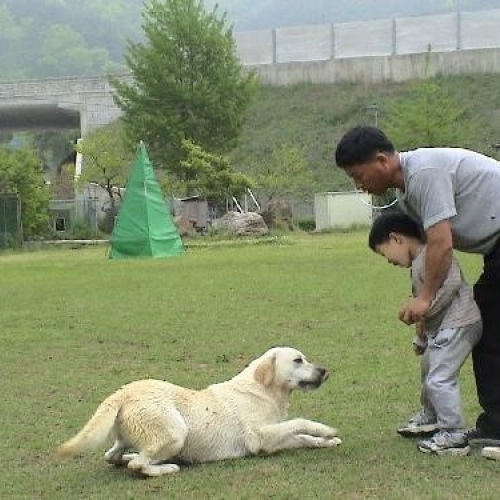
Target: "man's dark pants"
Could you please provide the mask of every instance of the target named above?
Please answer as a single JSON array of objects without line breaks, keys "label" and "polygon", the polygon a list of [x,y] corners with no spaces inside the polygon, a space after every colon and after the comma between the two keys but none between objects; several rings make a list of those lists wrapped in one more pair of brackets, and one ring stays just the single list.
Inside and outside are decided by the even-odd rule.
[{"label": "man's dark pants", "polygon": [[483,272],[474,286],[474,296],[481,312],[483,324],[483,336],[472,352],[473,365],[479,402],[483,410],[476,421],[476,427],[488,433],[500,436],[500,241],[491,253],[484,257],[484,265]]}]

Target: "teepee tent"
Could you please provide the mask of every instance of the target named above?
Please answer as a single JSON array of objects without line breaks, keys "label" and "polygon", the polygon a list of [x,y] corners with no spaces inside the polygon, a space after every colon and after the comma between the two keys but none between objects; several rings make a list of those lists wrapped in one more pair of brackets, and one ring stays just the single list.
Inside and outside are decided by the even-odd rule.
[{"label": "teepee tent", "polygon": [[184,247],[178,231],[171,214],[165,202],[161,188],[155,176],[152,165],[144,145],[141,140],[138,152],[118,215],[111,239],[110,259],[114,259],[138,257],[166,257],[180,254],[184,252]]}]

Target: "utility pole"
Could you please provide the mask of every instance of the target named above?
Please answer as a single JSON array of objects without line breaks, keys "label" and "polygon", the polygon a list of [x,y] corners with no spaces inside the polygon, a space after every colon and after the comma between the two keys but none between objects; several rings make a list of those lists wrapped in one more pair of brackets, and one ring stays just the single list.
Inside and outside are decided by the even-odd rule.
[{"label": "utility pole", "polygon": [[375,127],[378,127],[379,115],[379,108],[377,104],[375,103],[365,106],[364,110],[373,111],[374,115],[374,123]]}]

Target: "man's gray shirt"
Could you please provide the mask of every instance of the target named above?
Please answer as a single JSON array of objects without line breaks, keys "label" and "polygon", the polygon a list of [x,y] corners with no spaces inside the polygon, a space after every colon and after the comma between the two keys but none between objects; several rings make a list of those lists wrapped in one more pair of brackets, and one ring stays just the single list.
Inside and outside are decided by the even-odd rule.
[{"label": "man's gray shirt", "polygon": [[398,205],[409,215],[422,223],[425,230],[444,220],[449,220],[452,228],[454,248],[465,252],[487,254],[492,250],[500,234],[500,163],[484,155],[469,150],[456,148],[421,148],[411,151],[399,153],[404,177],[405,191],[397,190]]}]

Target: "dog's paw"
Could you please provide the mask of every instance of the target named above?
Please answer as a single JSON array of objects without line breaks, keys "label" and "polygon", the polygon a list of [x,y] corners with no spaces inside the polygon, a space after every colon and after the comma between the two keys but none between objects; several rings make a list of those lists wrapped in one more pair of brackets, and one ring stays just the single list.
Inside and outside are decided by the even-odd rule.
[{"label": "dog's paw", "polygon": [[128,464],[128,468],[144,476],[155,477],[178,472],[180,471],[180,467],[176,464],[166,463],[160,465],[152,463],[150,464],[141,464],[140,467],[136,464],[131,464],[132,462]]},{"label": "dog's paw", "polygon": [[336,447],[342,443],[342,441],[340,438],[336,437],[333,437],[329,438],[324,438],[321,446],[330,448],[332,447]]},{"label": "dog's paw", "polygon": [[342,442],[342,440],[341,439],[337,437],[334,437],[328,440],[330,444],[331,447],[335,447],[341,444]]},{"label": "dog's paw", "polygon": [[296,437],[301,440],[303,447],[319,448],[323,448],[336,447],[342,442],[340,438],[336,437],[321,437],[302,434]]}]

